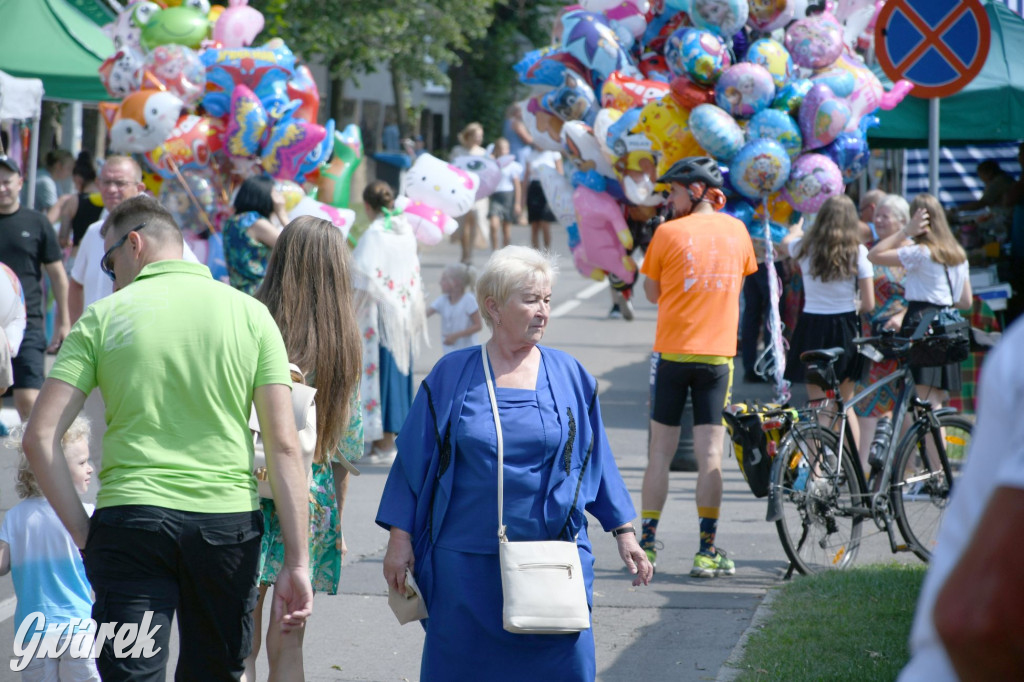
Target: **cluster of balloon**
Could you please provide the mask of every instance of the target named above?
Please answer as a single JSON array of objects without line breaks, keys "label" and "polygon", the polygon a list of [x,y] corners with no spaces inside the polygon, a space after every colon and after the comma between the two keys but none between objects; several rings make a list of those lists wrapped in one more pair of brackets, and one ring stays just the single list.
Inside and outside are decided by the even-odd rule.
[{"label": "cluster of balloon", "polygon": [[606,272],[631,282],[632,274],[623,263],[631,244],[619,237],[631,209],[660,204],[666,187],[656,184],[657,177],[681,157],[704,154],[717,159],[727,175],[728,212],[744,221],[754,235],[779,241],[799,213],[812,213],[865,171],[869,154],[865,131],[877,122],[874,110],[894,108],[911,89],[903,80],[887,93],[860,56],[870,45],[873,23],[882,3],[869,0],[582,0],[562,10],[553,32],[553,44],[526,54],[514,68],[521,82],[534,88],[530,97],[516,104],[538,147],[561,151],[575,168],[568,179],[541,178],[549,204],[565,206],[567,196],[576,210],[554,212],[568,232],[576,266],[584,276],[602,278]]},{"label": "cluster of balloon", "polygon": [[[264,26],[264,16],[244,0],[228,0],[227,6],[210,6],[209,0],[179,0],[173,3],[131,2],[105,30],[116,50],[99,68],[99,78],[111,96],[120,101],[100,105],[109,133],[112,152],[138,154],[157,181],[158,197],[190,237],[215,233],[224,217],[230,214],[230,193],[248,173],[261,172],[291,183],[303,194],[292,209],[325,218],[347,231],[355,217],[347,208],[350,177],[364,155],[358,128],[351,126],[337,135],[332,121],[318,125],[319,94],[308,67],[298,63],[289,48],[278,38],[253,47]],[[302,190],[302,183],[316,181],[321,168],[337,185],[321,195],[330,198],[329,205],[317,201]]]}]

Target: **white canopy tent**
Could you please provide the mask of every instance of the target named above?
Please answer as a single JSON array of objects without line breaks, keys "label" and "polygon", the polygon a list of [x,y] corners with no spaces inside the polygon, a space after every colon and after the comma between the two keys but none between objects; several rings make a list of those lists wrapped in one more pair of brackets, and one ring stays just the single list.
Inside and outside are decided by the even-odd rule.
[{"label": "white canopy tent", "polygon": [[41,79],[13,77],[0,70],[0,120],[32,120],[31,137],[27,167],[22,169],[27,179],[27,206],[34,206],[35,196],[36,170],[38,160],[38,150],[42,101],[44,92]]}]

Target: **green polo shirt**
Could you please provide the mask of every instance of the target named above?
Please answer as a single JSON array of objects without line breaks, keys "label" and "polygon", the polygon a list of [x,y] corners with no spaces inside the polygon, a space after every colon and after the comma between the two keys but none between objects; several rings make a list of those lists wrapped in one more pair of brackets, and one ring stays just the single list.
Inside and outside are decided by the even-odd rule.
[{"label": "green polo shirt", "polygon": [[104,400],[106,424],[97,508],[129,504],[150,505],[185,511],[219,513],[257,510],[256,482],[252,475],[253,445],[248,423],[254,388],[265,384],[291,384],[287,355],[280,333],[267,308],[255,299],[213,279],[205,266],[174,259],[148,264],[131,285],[89,306],[66,338],[49,376],[73,385],[87,394],[98,385]]}]

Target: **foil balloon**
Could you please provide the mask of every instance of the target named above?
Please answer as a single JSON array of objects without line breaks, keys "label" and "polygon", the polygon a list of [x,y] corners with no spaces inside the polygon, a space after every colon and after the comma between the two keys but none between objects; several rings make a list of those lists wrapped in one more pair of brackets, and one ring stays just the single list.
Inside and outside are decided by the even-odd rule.
[{"label": "foil balloon", "polygon": [[602,152],[601,148],[591,128],[582,122],[576,121],[569,121],[562,127],[562,139],[565,154],[571,163],[579,170],[585,173],[593,171],[600,176],[610,178],[615,176],[614,170]]},{"label": "foil balloon", "polygon": [[670,83],[670,96],[685,109],[691,110],[702,104],[712,104],[716,101],[713,88],[701,86],[691,81],[686,76],[680,76],[673,79]]},{"label": "foil balloon", "polygon": [[808,150],[815,149],[829,144],[845,129],[851,118],[850,106],[843,100],[836,98],[827,86],[819,83],[812,86],[800,107],[798,118],[804,142],[804,148]]},{"label": "foil balloon", "polygon": [[146,57],[145,63],[147,71],[168,91],[175,95],[189,107],[195,105],[204,95],[206,80],[206,73],[197,53],[188,47],[175,44],[167,44],[154,47]]},{"label": "foil balloon", "polygon": [[289,222],[300,216],[311,216],[329,221],[341,230],[346,237],[354,224],[356,216],[355,212],[349,209],[336,207],[318,201],[308,196],[302,196],[294,207],[288,210],[287,215]]},{"label": "foil balloon", "polygon": [[671,97],[649,103],[642,108],[638,121],[633,130],[646,136],[650,142],[653,149],[661,152],[658,167],[659,176],[666,171],[676,161],[684,157],[704,155],[704,151],[699,146],[688,127],[689,112],[681,107]]},{"label": "foil balloon", "polygon": [[262,13],[248,5],[248,0],[229,0],[228,5],[217,19],[212,31],[212,38],[226,48],[236,48],[249,46],[263,29],[265,21]]},{"label": "foil balloon", "polygon": [[231,93],[236,85],[245,85],[257,95],[271,115],[279,117],[290,103],[286,83],[294,75],[295,57],[284,44],[258,48],[206,49],[199,56],[207,71],[207,90],[201,104],[211,116],[222,116],[227,114],[231,105]]},{"label": "foil balloon", "polygon": [[744,143],[744,134],[737,123],[726,111],[712,104],[702,104],[691,111],[688,124],[691,131],[698,144],[712,156],[723,161],[728,161],[740,150]]},{"label": "foil balloon", "polygon": [[802,155],[793,162],[789,178],[785,185],[784,194],[796,210],[805,213],[816,213],[828,198],[843,193],[844,183],[840,169],[832,160],[821,154],[812,153]]},{"label": "foil balloon", "polygon": [[790,172],[791,162],[783,146],[776,141],[762,138],[749,142],[736,154],[730,165],[730,182],[739,194],[749,199],[761,199],[780,189],[784,184]]},{"label": "foil balloon", "polygon": [[316,83],[307,65],[303,64],[296,67],[294,77],[286,83],[287,95],[293,102],[298,101],[300,105],[293,111],[293,116],[303,119],[312,123],[316,123],[318,119],[320,97]]},{"label": "foil balloon", "polygon": [[226,132],[226,146],[228,154],[237,157],[245,157],[257,155],[262,146],[267,129],[270,123],[269,115],[259,98],[246,85],[239,85],[232,91],[231,104],[231,113],[229,117]]},{"label": "foil balloon", "polygon": [[785,187],[783,189],[768,196],[766,200],[758,202],[754,207],[754,222],[764,223],[766,215],[770,222],[781,225],[790,225],[800,218],[800,213],[795,211],[793,205],[785,194]]},{"label": "foil balloon", "polygon": [[748,26],[761,33],[768,33],[784,26],[793,18],[794,8],[792,0],[749,0],[749,15],[747,21]]},{"label": "foil balloon", "polygon": [[815,76],[819,78],[837,72],[848,73],[854,80],[854,89],[846,99],[850,109],[850,118],[846,127],[847,132],[856,129],[862,117],[873,112],[878,108],[890,110],[896,107],[914,87],[909,81],[901,80],[895,83],[890,91],[886,92],[881,83],[871,70],[864,65],[859,58],[848,53],[841,55],[826,71],[820,72]]},{"label": "foil balloon", "polygon": [[765,109],[754,115],[750,120],[747,127],[747,135],[750,140],[761,138],[773,139],[779,142],[786,150],[791,159],[796,158],[801,153],[803,146],[803,139],[797,122],[786,112],[776,109]]},{"label": "foil balloon", "polygon": [[607,272],[615,275],[627,283],[633,283],[637,273],[637,267],[627,253],[633,246],[632,235],[624,218],[621,207],[607,193],[597,192],[585,186],[579,186],[572,192],[580,240],[580,246],[583,250],[586,261]]},{"label": "foil balloon", "polygon": [[274,178],[302,181],[305,177],[309,163],[317,164],[322,154],[318,153],[314,161],[310,162],[309,155],[319,149],[327,135],[327,131],[324,127],[291,117],[287,117],[274,122],[260,151],[260,158],[263,169]]},{"label": "foil balloon", "polygon": [[793,116],[796,116],[802,103],[804,98],[814,84],[813,82],[807,79],[798,79],[788,82],[782,89],[778,91],[776,96],[772,103],[772,108],[778,109],[786,112]]},{"label": "foil balloon", "polygon": [[[210,10],[209,0],[189,0],[180,6],[149,12],[147,21],[141,25],[140,43],[146,50],[151,50],[160,45],[177,44],[192,48],[199,48],[202,41],[209,34],[209,21],[207,16]],[[140,15],[136,12],[136,22],[139,23]],[[156,3],[145,3],[151,5]]]},{"label": "foil balloon", "polygon": [[749,14],[748,0],[689,0],[688,5],[685,10],[696,27],[713,32],[717,35],[724,37],[732,36],[746,24]]},{"label": "foil balloon", "polygon": [[638,68],[645,79],[668,83],[672,77],[671,71],[664,56],[659,53],[651,51],[646,51],[641,57],[638,63]]},{"label": "foil balloon", "polygon": [[731,63],[731,58],[725,45],[719,37],[710,32],[687,27],[676,30],[665,43],[665,57],[669,67],[675,76],[685,76],[694,82],[703,85],[713,85],[722,73]]},{"label": "foil balloon", "polygon": [[[502,164],[497,160],[489,156],[461,155],[452,159],[451,163],[457,167],[476,174],[479,179],[478,187],[475,195],[477,200],[490,196],[494,192],[501,180],[502,172],[501,173]],[[511,155],[502,156],[506,165],[515,158]]]},{"label": "foil balloon", "polygon": [[581,10],[572,10],[563,14],[560,19],[562,27],[562,49],[583,64],[590,72],[594,89],[599,89],[604,80],[612,73],[618,71],[630,77],[639,77],[640,73],[632,64],[628,54],[622,47],[615,32],[603,15]]},{"label": "foil balloon", "polygon": [[175,178],[175,170],[202,170],[210,167],[213,161],[214,154],[222,149],[224,126],[220,120],[196,115],[184,115],[179,119],[162,144],[145,154],[148,163],[152,169],[164,179]]},{"label": "foil balloon", "polygon": [[809,17],[795,22],[786,29],[785,45],[795,63],[799,66],[814,70],[822,69],[833,63],[843,51],[843,38],[842,27],[834,17],[827,13]]},{"label": "foil balloon", "polygon": [[284,197],[285,203],[285,211],[289,212],[295,208],[302,199],[306,197],[306,193],[298,183],[290,180],[278,180],[274,182],[274,188]]},{"label": "foil balloon", "polygon": [[543,108],[540,96],[534,96],[519,105],[523,121],[531,135],[534,145],[542,149],[556,151],[561,151],[562,147],[561,138],[561,130],[564,122],[558,117]]},{"label": "foil balloon", "polygon": [[736,118],[748,118],[770,105],[775,97],[775,88],[772,76],[763,66],[751,63],[740,63],[727,68],[716,84],[715,95],[717,105]]},{"label": "foil balloon", "polygon": [[727,202],[722,212],[739,220],[749,227],[754,217],[754,209],[746,200],[732,200]]},{"label": "foil balloon", "polygon": [[347,208],[350,201],[351,177],[365,156],[360,128],[354,124],[349,124],[341,131],[335,131],[332,144],[333,155],[327,165],[321,167],[318,182],[318,198],[324,200],[327,204],[340,208]]},{"label": "foil balloon", "polygon": [[[129,5],[117,15],[114,21],[102,26],[103,33],[109,37],[113,43],[116,50],[121,51],[126,49],[141,52],[142,48],[140,43],[141,25],[136,22],[136,8],[141,5],[137,3]],[[147,8],[147,14],[160,9],[157,5],[150,3],[143,3],[151,6]],[[148,15],[144,18],[148,19]]]},{"label": "foil balloon", "polygon": [[453,234],[458,227],[457,221],[446,214],[440,209],[417,200],[411,200],[407,197],[401,196],[395,199],[395,208],[401,211],[403,215],[409,223],[417,240],[426,245],[437,245],[443,237]]},{"label": "foil balloon", "polygon": [[557,46],[550,46],[529,52],[513,67],[522,83],[527,85],[550,86],[559,86],[564,80],[564,76],[566,69],[581,76],[591,85],[590,72],[580,61],[571,55],[564,52]]},{"label": "foil balloon", "polygon": [[850,183],[857,179],[866,170],[870,154],[870,150],[866,139],[867,129],[880,123],[878,117],[869,114],[862,119],[858,128],[851,132],[845,131],[839,134],[833,142],[819,150],[831,160],[842,170],[844,182]]},{"label": "foil balloon", "polygon": [[170,212],[178,226],[186,236],[197,236],[207,231],[212,223],[211,218],[216,209],[217,191],[207,174],[197,171],[184,171],[179,178],[164,180],[158,198],[159,203]]},{"label": "foil balloon", "polygon": [[[788,226],[770,220],[769,227],[771,241],[776,244],[781,244],[789,232]],[[765,226],[763,220],[759,220],[755,218],[747,227],[752,240],[764,240],[765,236]]]},{"label": "foil balloon", "polygon": [[[335,121],[329,118],[322,128],[323,132],[320,143],[312,148],[301,162],[297,173],[294,177],[306,180],[312,174],[316,174],[319,168],[327,162],[331,155],[333,147],[333,138],[335,131]],[[309,125],[315,130],[321,127],[302,119],[293,119]]]},{"label": "foil balloon", "polygon": [[558,223],[564,228],[576,222],[575,209],[573,203],[573,187],[566,178],[555,169],[550,167],[540,167],[534,175],[540,182],[547,202]]},{"label": "foil balloon", "polygon": [[597,114],[598,108],[594,92],[580,77],[566,70],[562,85],[543,95],[541,102],[544,108],[564,121],[583,121],[591,126]]},{"label": "foil balloon", "polygon": [[452,218],[460,217],[468,212],[476,200],[476,194],[479,184],[479,178],[475,173],[467,171],[445,162],[425,152],[417,158],[406,174],[404,194],[411,199],[439,209]]},{"label": "foil balloon", "polygon": [[158,90],[140,90],[124,99],[120,105],[101,103],[100,108],[110,129],[111,150],[117,152],[145,153],[155,148],[163,142],[174,127],[179,117],[183,102],[171,93]]},{"label": "foil balloon", "polygon": [[141,89],[142,85],[144,69],[144,58],[138,51],[128,48],[122,48],[113,55],[105,60],[98,69],[99,77],[107,92],[113,97],[122,99]]},{"label": "foil balloon", "polygon": [[601,93],[601,106],[622,111],[641,106],[652,100],[659,99],[668,93],[669,87],[663,82],[630,78],[617,73],[612,73],[604,82]]},{"label": "foil balloon", "polygon": [[772,39],[760,39],[751,44],[747,52],[746,58],[749,62],[761,65],[766,68],[771,75],[777,91],[790,81],[794,68],[793,60],[782,44]]}]

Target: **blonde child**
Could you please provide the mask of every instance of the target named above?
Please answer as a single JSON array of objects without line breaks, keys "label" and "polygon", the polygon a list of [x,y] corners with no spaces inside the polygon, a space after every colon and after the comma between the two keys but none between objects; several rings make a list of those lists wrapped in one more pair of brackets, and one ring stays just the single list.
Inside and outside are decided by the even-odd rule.
[{"label": "blonde child", "polygon": [[444,354],[478,344],[477,334],[482,328],[482,322],[476,299],[472,291],[475,285],[475,271],[472,266],[464,264],[449,265],[443,272],[440,281],[443,295],[437,298],[430,306],[427,313],[428,317],[436,313],[441,315],[441,328]]},{"label": "blonde child", "polygon": [[[93,598],[80,553],[54,510],[43,495],[23,453],[19,465],[16,489],[22,501],[8,511],[0,528],[0,575],[12,574],[17,603],[15,611],[15,631],[19,632],[23,621],[36,619],[36,612],[42,615],[43,621],[34,620],[37,628],[70,622],[74,619],[87,620],[91,617]],[[69,634],[64,630],[64,636],[71,634],[74,639],[59,658],[33,658],[21,673],[24,680],[66,680],[87,681],[100,680],[94,658],[76,658],[72,653],[91,650],[94,633],[80,630]],[[87,419],[78,416],[62,438],[63,450],[69,465],[73,483],[79,495],[87,492],[93,470],[89,457],[90,426]],[[9,446],[21,452],[20,437],[12,436],[8,441]],[[25,637],[15,645],[26,646],[35,630],[30,627]],[[91,515],[94,505],[84,504],[86,511]]]},{"label": "blonde child", "polygon": [[[523,199],[522,182],[523,166],[516,160],[507,161],[501,168],[501,179],[490,199],[488,218],[490,222],[491,249],[499,249],[499,230],[501,235],[501,246],[508,246],[510,242],[510,225],[518,218],[522,211]],[[496,140],[493,147],[493,158],[499,161],[510,153],[509,141],[502,136]]]}]

